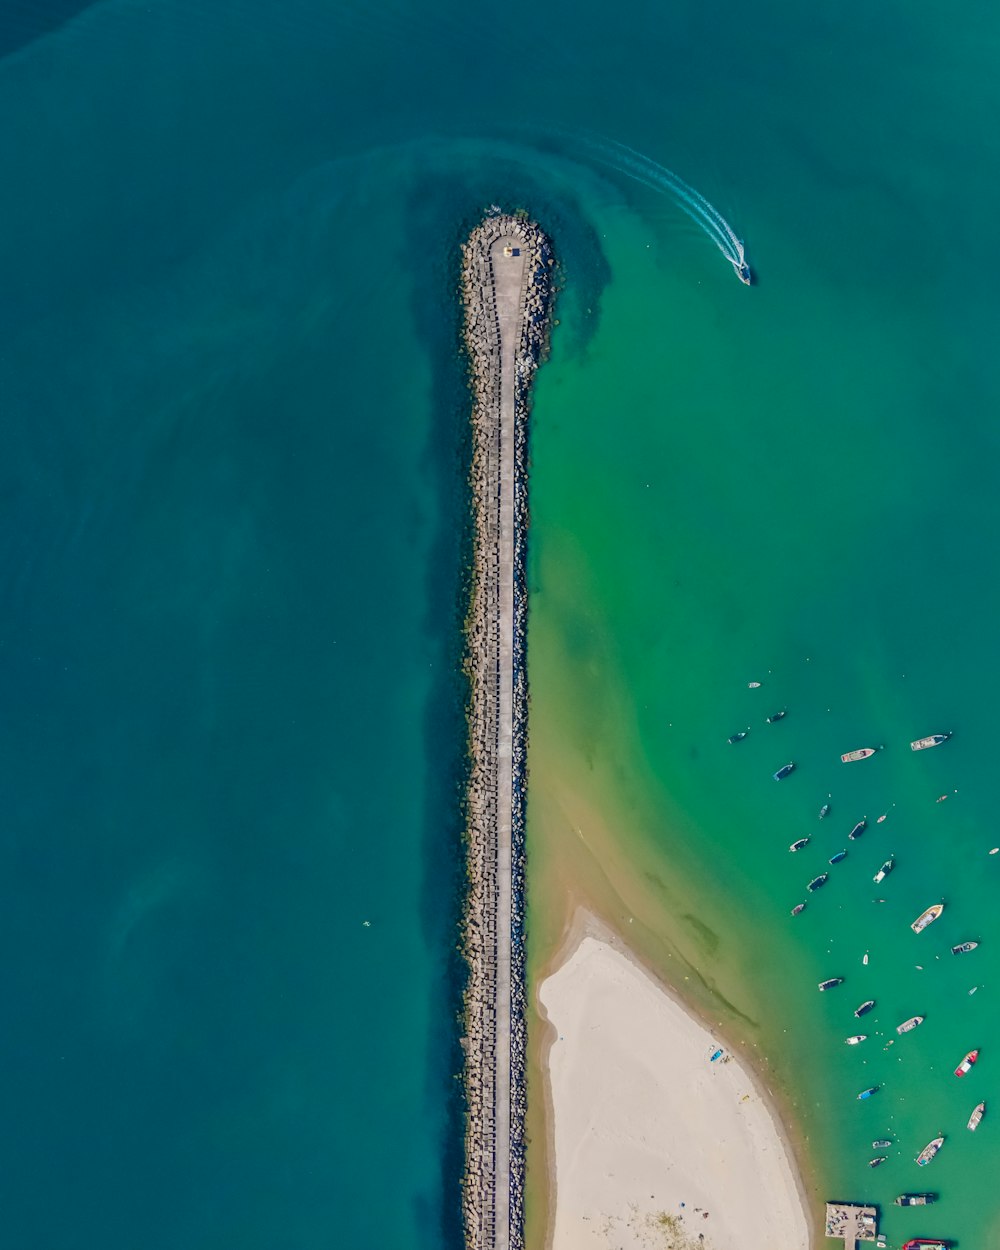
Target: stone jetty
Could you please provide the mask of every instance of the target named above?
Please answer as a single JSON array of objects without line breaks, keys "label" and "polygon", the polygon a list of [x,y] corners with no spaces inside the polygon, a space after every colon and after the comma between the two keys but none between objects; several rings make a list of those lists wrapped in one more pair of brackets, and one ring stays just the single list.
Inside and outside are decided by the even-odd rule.
[{"label": "stone jetty", "polygon": [[546,346],[553,263],[548,238],[528,219],[496,212],[476,227],[463,249],[462,289],[473,404],[471,491],[474,520],[474,564],[467,630],[470,772],[466,799],[468,882],[463,941],[469,972],[465,1003],[466,1167],[462,1191],[467,1250],[522,1250],[525,1090],[524,842],[527,700],[525,660],[527,489],[527,418],[533,374]]}]

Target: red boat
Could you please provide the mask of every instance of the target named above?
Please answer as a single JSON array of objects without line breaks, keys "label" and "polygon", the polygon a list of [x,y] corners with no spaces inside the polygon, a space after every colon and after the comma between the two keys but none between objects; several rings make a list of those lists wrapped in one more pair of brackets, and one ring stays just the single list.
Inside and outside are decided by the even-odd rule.
[{"label": "red boat", "polygon": [[[954,1073],[957,1077],[961,1077],[967,1074],[978,1059],[979,1050],[975,1049],[967,1053],[964,1059],[956,1069]],[[929,1245],[934,1243],[925,1243]]]},{"label": "red boat", "polygon": [[918,1239],[909,1240],[903,1244],[902,1250],[916,1250],[920,1247],[924,1247],[927,1250],[947,1250],[950,1243],[937,1239]]}]

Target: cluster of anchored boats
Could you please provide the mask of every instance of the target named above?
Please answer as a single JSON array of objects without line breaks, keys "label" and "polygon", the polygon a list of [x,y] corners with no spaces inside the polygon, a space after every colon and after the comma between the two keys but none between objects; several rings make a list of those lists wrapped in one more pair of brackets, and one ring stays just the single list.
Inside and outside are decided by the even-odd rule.
[{"label": "cluster of anchored boats", "polygon": [[[944,902],[937,902],[926,908],[910,925],[914,933],[921,934],[941,916],[945,908]],[[945,1133],[939,1133],[915,1156],[916,1165],[924,1167],[933,1160],[945,1142]],[[894,1145],[890,1138],[878,1138],[872,1141],[873,1156],[869,1161],[868,1167],[877,1168],[890,1157],[885,1152]],[[910,750],[917,752],[941,745],[949,740],[951,733],[937,733],[910,741]],[[934,1202],[936,1195],[928,1193],[904,1193],[894,1199],[898,1206],[922,1206]],[[880,746],[856,748],[841,754],[842,763],[852,763],[871,758],[884,748]],[[978,1061],[980,1050],[975,1048],[966,1053],[954,1070],[954,1076],[964,1078]],[[983,1120],[986,1109],[986,1101],[978,1101],[967,1120],[967,1129],[974,1132]],[[876,885],[883,884],[896,865],[895,858],[891,855],[884,860],[872,879]],[[924,1015],[914,1015],[898,1024],[895,1030],[898,1036],[909,1034],[924,1022]],[[830,871],[825,869],[812,877],[805,887],[807,894],[819,890],[830,879]],[[848,843],[860,839],[868,826],[867,817],[861,817],[845,836]],[[963,955],[975,950],[980,942],[969,939],[950,946],[952,955]],[[833,976],[818,982],[820,992],[830,991],[846,983],[844,976]],[[906,1243],[906,1247],[944,1248],[948,1243],[936,1240],[916,1239]],[[773,773],[774,780],[782,781],[795,771],[797,763],[793,759]],[[876,1007],[876,999],[866,999],[854,1011],[855,1018],[861,1019]],[[809,846],[813,836],[805,835],[790,843],[789,852],[799,853]],[[858,1033],[844,1038],[847,1045],[857,1047],[868,1040],[868,1034]],[[857,1094],[858,1101],[866,1101],[878,1093],[882,1086],[872,1085]],[[847,859],[848,850],[846,846],[829,857],[828,864],[832,867]],[[832,809],[828,801],[819,809],[818,818],[825,821]],[[730,744],[742,741],[749,732],[749,728],[729,737]],[[806,909],[806,900],[791,908],[791,914],[796,917]],[[786,710],[767,717],[768,724],[786,716]],[[887,820],[888,812],[878,817],[877,824]],[[882,1049],[887,1049],[896,1043],[892,1038]],[[968,993],[973,995],[978,987],[974,986]],[[752,689],[761,683],[750,683]],[[862,961],[868,963],[867,952]]]}]

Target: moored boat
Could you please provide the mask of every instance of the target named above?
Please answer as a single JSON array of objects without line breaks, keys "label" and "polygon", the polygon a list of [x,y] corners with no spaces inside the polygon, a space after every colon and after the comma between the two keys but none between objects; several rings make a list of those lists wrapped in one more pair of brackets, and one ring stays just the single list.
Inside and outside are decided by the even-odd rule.
[{"label": "moored boat", "polygon": [[887,819],[888,813],[887,811],[878,817],[876,823],[881,824]]},{"label": "moored boat", "polygon": [[872,1142],[872,1148],[877,1150],[880,1149],[889,1149],[893,1144],[891,1139],[879,1139]]},{"label": "moored boat", "polygon": [[974,1109],[971,1115],[967,1126],[970,1131],[975,1131],[982,1120],[985,1110],[985,1102],[980,1102]]},{"label": "moored boat", "polygon": [[918,1250],[922,1247],[926,1250],[948,1250],[951,1243],[935,1238],[928,1239],[920,1238],[915,1238],[903,1243],[902,1250]]},{"label": "moored boat", "polygon": [[856,840],[864,831],[867,825],[867,818],[865,817],[860,820],[852,829],[848,835],[848,840]]},{"label": "moored boat", "polygon": [[874,1086],[868,1088],[857,1095],[857,1100],[865,1100],[874,1095],[874,1093],[878,1092],[879,1086]]},{"label": "moored boat", "polygon": [[841,755],[841,762],[853,762],[871,757],[876,753],[876,749],[866,747],[850,751]]},{"label": "moored boat", "polygon": [[924,1166],[933,1159],[940,1149],[944,1142],[944,1135],[935,1138],[924,1148],[916,1158],[917,1165]]},{"label": "moored boat", "polygon": [[790,762],[783,766],[773,774],[773,777],[777,782],[785,778],[793,772],[795,768],[795,762]]},{"label": "moored boat", "polygon": [[950,738],[951,734],[937,734],[931,735],[912,741],[910,745],[912,751],[918,751],[942,744]]},{"label": "moored boat", "polygon": [[935,904],[925,910],[911,925],[911,929],[916,933],[920,933],[941,915],[944,909],[944,903]]},{"label": "moored boat", "polygon": [[953,955],[970,952],[978,947],[979,941],[968,941],[950,947]]},{"label": "moored boat", "polygon": [[854,1035],[845,1039],[846,1045],[857,1045],[867,1039],[867,1035]]},{"label": "moored boat", "polygon": [[964,1058],[954,1071],[954,1075],[958,1077],[964,1077],[971,1069],[978,1059],[979,1053],[979,1049],[974,1049],[966,1054]]},{"label": "moored boat", "polygon": [[872,878],[875,883],[881,883],[892,870],[894,866],[894,859],[891,858],[883,863],[878,873]]},{"label": "moored boat", "polygon": [[766,718],[766,723],[771,724],[775,723],[784,718],[787,714],[787,710],[781,710],[771,715]]},{"label": "moored boat", "polygon": [[746,729],[733,734],[726,740],[730,744],[734,744],[740,742],[747,736],[750,730],[749,727]]},{"label": "moored boat", "polygon": [[830,810],[830,804],[828,803],[823,805],[819,811],[818,818],[823,819],[827,816]]},{"label": "moored boat", "polygon": [[924,1021],[925,1017],[917,1015],[908,1019],[898,1026],[896,1030],[899,1035],[913,1030]]},{"label": "moored boat", "polygon": [[869,1168],[873,1168],[877,1167],[886,1161],[887,1156],[878,1156],[870,1160],[868,1164]]},{"label": "moored boat", "polygon": [[844,981],[844,977],[835,977],[821,981],[818,985],[819,991],[824,991],[842,984]]},{"label": "moored boat", "polygon": [[936,1195],[928,1193],[920,1193],[918,1194],[904,1194],[897,1196],[894,1200],[895,1205],[902,1206],[920,1206],[932,1204],[936,1199]]},{"label": "moored boat", "polygon": [[839,863],[846,858],[847,852],[846,850],[842,850],[830,858],[829,862],[831,865]]},{"label": "moored boat", "polygon": [[854,1011],[854,1015],[858,1018],[866,1014],[874,1008],[876,1004],[876,1000],[866,1000]]},{"label": "moored boat", "polygon": [[796,852],[805,847],[809,843],[810,839],[809,837],[803,837],[792,843],[788,849],[792,852]]},{"label": "moored boat", "polygon": [[758,681],[752,681],[748,683],[748,688],[753,689],[757,689],[761,687],[762,683]]},{"label": "moored boat", "polygon": [[796,905],[791,911],[791,915],[795,916],[801,913],[806,907],[806,903],[803,902]]},{"label": "moored boat", "polygon": [[808,883],[807,888],[810,892],[820,888],[827,881],[829,874],[824,872]]}]

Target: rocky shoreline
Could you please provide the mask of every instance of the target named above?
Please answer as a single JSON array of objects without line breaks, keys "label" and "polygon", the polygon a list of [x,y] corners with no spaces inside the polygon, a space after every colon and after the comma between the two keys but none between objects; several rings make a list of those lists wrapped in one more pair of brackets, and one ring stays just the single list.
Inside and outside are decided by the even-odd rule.
[{"label": "rocky shoreline", "polygon": [[522,1250],[523,1226],[526,1018],[524,922],[527,693],[526,667],[527,423],[533,374],[546,348],[554,264],[548,238],[527,218],[495,213],[478,225],[463,248],[462,292],[473,404],[473,450],[470,475],[474,528],[473,574],[467,629],[470,770],[466,798],[468,883],[462,941],[469,972],[464,1007],[465,1092],[467,1105],[463,1212],[468,1250]]}]

